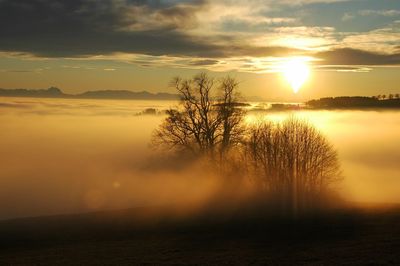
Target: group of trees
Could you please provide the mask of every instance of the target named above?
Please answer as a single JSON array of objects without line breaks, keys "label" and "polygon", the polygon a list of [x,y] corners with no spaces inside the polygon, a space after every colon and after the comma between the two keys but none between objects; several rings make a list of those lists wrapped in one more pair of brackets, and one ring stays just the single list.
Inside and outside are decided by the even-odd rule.
[{"label": "group of trees", "polygon": [[253,123],[246,121],[246,112],[239,104],[238,83],[235,79],[228,77],[216,80],[203,73],[191,79],[175,78],[172,83],[181,96],[181,102],[179,107],[167,111],[167,117],[154,134],[153,139],[154,147],[173,153],[187,156],[207,158],[213,165],[226,167],[228,162],[243,177],[252,179],[256,181],[261,192],[295,209],[311,204],[339,175],[339,164],[336,152],[323,135],[308,122],[292,117],[280,123],[260,119]]},{"label": "group of trees", "polygon": [[397,94],[389,94],[388,96],[384,95],[386,94],[374,96],[373,98],[375,98],[379,100],[392,99],[398,99],[400,98],[400,94],[396,93]]},{"label": "group of trees", "polygon": [[312,100],[306,102],[306,107],[314,109],[335,109],[342,108],[346,109],[361,108],[396,108],[400,107],[400,103],[399,98],[392,98],[398,96],[390,94],[387,100],[385,95],[379,95],[375,97],[357,96],[346,96],[332,97],[328,97]]}]

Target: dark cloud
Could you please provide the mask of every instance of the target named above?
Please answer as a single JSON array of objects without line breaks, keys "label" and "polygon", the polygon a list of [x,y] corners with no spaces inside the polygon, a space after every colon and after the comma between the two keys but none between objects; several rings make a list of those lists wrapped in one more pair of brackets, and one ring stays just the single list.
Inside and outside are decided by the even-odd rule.
[{"label": "dark cloud", "polygon": [[315,56],[324,60],[320,64],[329,65],[400,65],[400,53],[392,54],[387,54],[377,53],[360,50],[348,48],[343,48],[319,53],[315,54]]},{"label": "dark cloud", "polygon": [[37,72],[41,70],[11,70],[13,69],[9,70],[5,70],[4,69],[0,70],[0,72],[15,73],[28,73]]},{"label": "dark cloud", "polygon": [[171,55],[209,58],[246,55],[255,56],[280,55],[285,54],[293,49],[277,47],[252,47],[244,45],[216,45],[217,42],[229,43],[230,36],[218,36],[197,38],[184,33],[184,29],[196,23],[194,14],[208,4],[204,1],[194,1],[182,3],[166,3],[161,1],[141,0],[116,1],[108,0],[95,1],[85,0],[23,0],[19,1],[9,0],[2,0],[0,4],[0,51],[32,53],[37,56],[48,57],[78,57],[94,55],[105,55],[117,52],[134,53],[152,55]]},{"label": "dark cloud", "polygon": [[[247,40],[238,35],[224,34],[198,37],[188,34],[188,29],[197,28],[196,12],[203,11],[209,7],[207,0],[181,1],[141,0],[38,0],[0,0],[0,51],[24,53],[30,53],[40,57],[82,57],[94,55],[109,55],[117,52],[150,55],[155,56],[166,55],[200,59],[190,62],[196,66],[216,64],[211,59],[252,56],[256,57],[302,55],[310,53],[300,49],[282,47],[254,46]],[[346,48],[317,53],[315,56],[325,60],[320,64],[329,65],[400,65],[400,54],[382,54]]]},{"label": "dark cloud", "polygon": [[194,60],[190,62],[189,61],[189,65],[196,66],[205,66],[214,65],[218,63],[219,61],[217,60],[209,59],[206,59],[202,60]]},{"label": "dark cloud", "polygon": [[324,71],[333,71],[352,72],[368,72],[372,69],[366,66],[350,66],[336,65],[332,66],[328,65],[319,65],[314,68]]},{"label": "dark cloud", "polygon": [[[196,1],[189,4],[169,6],[158,1],[121,1],[103,0],[99,1],[79,0],[58,1],[48,0],[23,0],[19,1],[3,0],[0,4],[0,50],[7,51],[29,52],[39,56],[55,57],[70,56],[80,56],[102,54],[107,54],[115,52],[128,52],[158,55],[163,54],[175,54],[180,53],[189,55],[196,54],[202,54],[212,55],[214,49],[210,45],[203,43],[177,31],[179,27],[188,24],[195,10],[201,8],[204,3],[200,1]],[[152,24],[147,26],[140,21],[147,18],[147,16],[153,16],[154,21],[160,20],[167,23]]]},{"label": "dark cloud", "polygon": [[4,102],[0,102],[0,109],[5,108],[10,108],[25,109],[29,109],[33,107],[31,105],[15,103],[9,102],[11,103]]},{"label": "dark cloud", "polygon": [[234,46],[230,46],[224,47],[225,54],[231,56],[241,55],[259,57],[276,56],[280,56],[299,55],[303,54],[305,51],[301,49],[292,48],[288,47],[274,46],[259,46],[241,45],[238,45]]}]

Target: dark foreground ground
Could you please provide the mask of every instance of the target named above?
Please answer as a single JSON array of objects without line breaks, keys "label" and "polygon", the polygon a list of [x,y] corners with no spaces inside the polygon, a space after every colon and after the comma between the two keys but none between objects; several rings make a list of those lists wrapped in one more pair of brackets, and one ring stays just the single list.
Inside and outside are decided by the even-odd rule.
[{"label": "dark foreground ground", "polygon": [[239,219],[225,218],[216,219],[204,218],[176,222],[166,214],[153,218],[158,209],[139,209],[68,216],[60,216],[20,219],[0,222],[0,265],[157,265],[161,264],[180,265],[400,265],[400,207],[386,207],[377,209],[353,208],[320,215],[311,215],[306,218],[300,218],[295,221],[290,219],[254,218]]}]

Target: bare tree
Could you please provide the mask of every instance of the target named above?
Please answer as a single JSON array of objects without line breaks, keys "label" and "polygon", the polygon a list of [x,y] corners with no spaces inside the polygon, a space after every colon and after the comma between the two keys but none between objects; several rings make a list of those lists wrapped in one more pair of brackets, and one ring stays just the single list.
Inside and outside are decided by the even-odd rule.
[{"label": "bare tree", "polygon": [[272,195],[278,196],[280,201],[285,201],[291,206],[294,211],[308,204],[313,204],[314,197],[318,197],[328,186],[333,181],[340,175],[338,158],[336,152],[323,135],[307,122],[294,118],[290,118],[282,123],[264,122],[258,122],[250,128],[246,147],[246,151],[253,173],[262,183],[263,189]]},{"label": "bare tree", "polygon": [[243,137],[244,133],[243,120],[246,112],[242,109],[237,107],[240,97],[238,90],[238,82],[233,78],[228,76],[224,78],[220,81],[219,94],[220,94],[218,99],[217,108],[218,115],[221,122],[220,135],[221,140],[220,150],[221,154],[226,153],[230,147],[234,146],[240,143]]},{"label": "bare tree", "polygon": [[[181,152],[188,152],[194,155],[208,155],[213,157],[218,152],[222,153],[229,150],[229,148],[239,143],[243,133],[242,126],[244,111],[237,107],[237,92],[238,84],[233,78],[227,77],[219,81],[214,80],[204,73],[200,73],[191,79],[174,78],[171,84],[179,93],[181,97],[181,102],[179,107],[175,110],[172,109],[167,111],[167,117],[161,126],[154,133],[152,142],[155,147],[161,147],[170,150]],[[219,95],[213,95],[215,90],[219,90]]]}]

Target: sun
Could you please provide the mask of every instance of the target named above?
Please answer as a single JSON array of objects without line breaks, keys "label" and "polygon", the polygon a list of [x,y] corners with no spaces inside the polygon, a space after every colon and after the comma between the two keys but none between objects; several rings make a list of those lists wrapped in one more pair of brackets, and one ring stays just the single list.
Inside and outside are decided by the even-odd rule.
[{"label": "sun", "polygon": [[285,78],[292,88],[294,93],[297,93],[301,87],[305,82],[308,78],[310,73],[310,69],[308,65],[307,61],[305,58],[297,57],[293,57],[295,58],[291,58],[283,63],[282,68],[282,72]]}]

